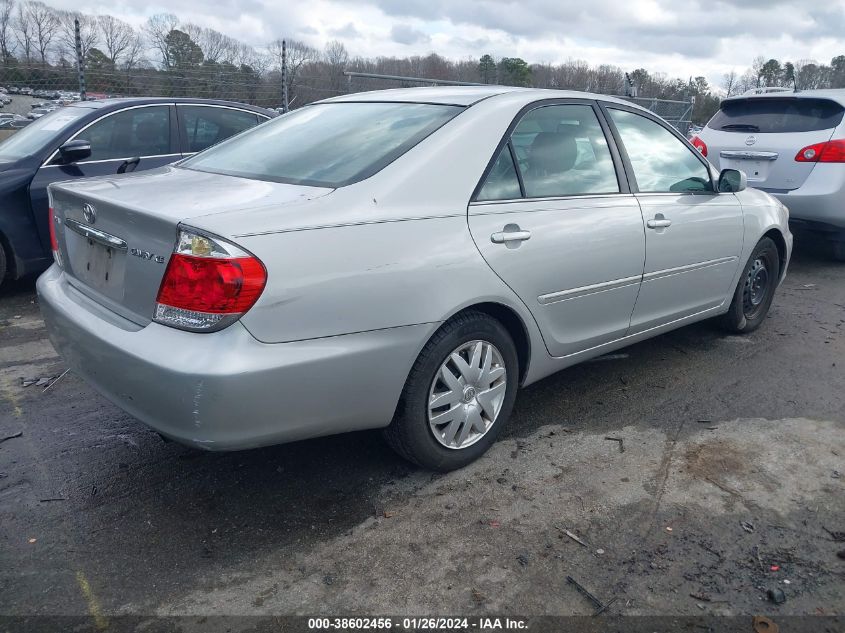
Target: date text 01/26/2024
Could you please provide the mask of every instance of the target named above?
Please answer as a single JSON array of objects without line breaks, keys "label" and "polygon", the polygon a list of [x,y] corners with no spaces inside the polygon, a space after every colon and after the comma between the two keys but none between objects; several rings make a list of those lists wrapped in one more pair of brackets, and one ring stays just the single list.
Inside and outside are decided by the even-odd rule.
[{"label": "date text 01/26/2024", "polygon": [[527,620],[520,618],[477,617],[472,618],[462,617],[405,617],[401,618],[383,617],[346,617],[342,618],[323,617],[308,619],[308,629],[313,630],[388,630],[393,628],[417,631],[422,630],[474,630],[483,631],[506,630],[523,630],[528,628]]}]

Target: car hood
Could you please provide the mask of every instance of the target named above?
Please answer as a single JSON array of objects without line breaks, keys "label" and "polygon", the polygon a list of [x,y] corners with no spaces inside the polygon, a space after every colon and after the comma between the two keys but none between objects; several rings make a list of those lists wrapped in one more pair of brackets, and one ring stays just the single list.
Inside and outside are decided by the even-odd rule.
[{"label": "car hood", "polygon": [[183,221],[230,212],[285,207],[302,203],[331,193],[333,189],[261,181],[179,168],[173,165],[132,174],[98,177],[52,185],[81,197],[167,219]]}]

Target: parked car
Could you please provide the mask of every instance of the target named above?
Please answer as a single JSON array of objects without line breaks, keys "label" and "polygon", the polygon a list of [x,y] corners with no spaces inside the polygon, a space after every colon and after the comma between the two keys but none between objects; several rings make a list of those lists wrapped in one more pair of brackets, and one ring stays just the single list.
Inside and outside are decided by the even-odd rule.
[{"label": "parked car", "polygon": [[42,107],[32,109],[27,115],[27,118],[34,120],[42,117],[53,112],[54,108]]},{"label": "parked car", "polygon": [[845,121],[845,90],[809,90],[798,92],[781,91],[744,95],[723,100],[719,110],[693,142],[716,167],[742,169],[747,175],[749,185],[772,194],[789,208],[792,229],[798,237],[807,236],[821,237],[831,243],[834,258],[845,262]]},{"label": "parked car", "polygon": [[44,270],[51,262],[48,223],[47,185],[56,181],[150,169],[171,163],[275,116],[272,111],[232,102],[195,99],[137,98],[129,99],[76,102],[41,117],[0,144],[0,254],[0,280],[19,277]]},{"label": "parked car", "polygon": [[[21,115],[14,114],[10,117],[0,118],[0,129],[10,129],[19,130],[33,121]],[[0,248],[4,242],[0,239]],[[2,163],[0,163],[0,170],[2,170]]]},{"label": "parked car", "polygon": [[518,389],[567,366],[702,319],[718,316],[731,332],[748,332],[762,324],[792,251],[786,209],[768,194],[745,188],[745,177],[736,170],[715,171],[684,137],[662,119],[621,99],[583,93],[487,86],[403,89],[343,96],[300,109],[173,165],[148,173],[50,185],[54,264],[37,282],[39,301],[51,340],[71,368],[118,405],[169,438],[210,450],[240,449],[359,429],[385,427],[389,443],[412,462],[434,469],[457,469],[483,454],[508,419]]}]

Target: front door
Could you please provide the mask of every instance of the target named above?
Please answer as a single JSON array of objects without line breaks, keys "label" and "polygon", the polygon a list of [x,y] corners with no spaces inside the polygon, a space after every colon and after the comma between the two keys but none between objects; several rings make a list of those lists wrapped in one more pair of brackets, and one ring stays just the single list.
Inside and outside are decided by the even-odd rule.
[{"label": "front door", "polygon": [[39,169],[30,185],[30,198],[41,241],[48,254],[50,249],[49,243],[47,187],[50,183],[94,176],[111,175],[128,171],[141,171],[169,164],[181,158],[172,109],[167,103],[149,106],[137,106],[107,114],[81,130],[68,140],[81,139],[90,141],[92,153],[88,159],[64,166],[57,152]]},{"label": "front door", "polygon": [[730,297],[742,247],[744,226],[741,206],[733,193],[716,193],[707,162],[664,124],[643,114],[607,104],[607,112],[621,142],[621,147],[646,225],[646,257],[642,285],[632,317],[630,333],[635,333],[720,306]]},{"label": "front door", "polygon": [[474,240],[488,264],[516,292],[535,317],[551,356],[566,356],[625,336],[640,285],[645,251],[643,221],[637,200],[620,183],[621,164],[615,159],[593,105],[586,101],[539,106],[525,113],[497,157],[469,209],[469,224]]}]

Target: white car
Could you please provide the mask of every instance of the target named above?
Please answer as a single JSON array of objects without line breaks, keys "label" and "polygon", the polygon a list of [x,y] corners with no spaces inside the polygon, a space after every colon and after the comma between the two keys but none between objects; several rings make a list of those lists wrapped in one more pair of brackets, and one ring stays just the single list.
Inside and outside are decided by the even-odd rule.
[{"label": "white car", "polygon": [[845,104],[845,89],[831,90],[812,90],[796,92],[778,89],[759,93],[755,91],[723,100],[718,111],[692,142],[716,167],[738,169],[746,174],[749,185],[772,195],[789,208],[791,229],[800,237],[804,235],[820,237],[830,242],[834,258],[845,262]]}]

